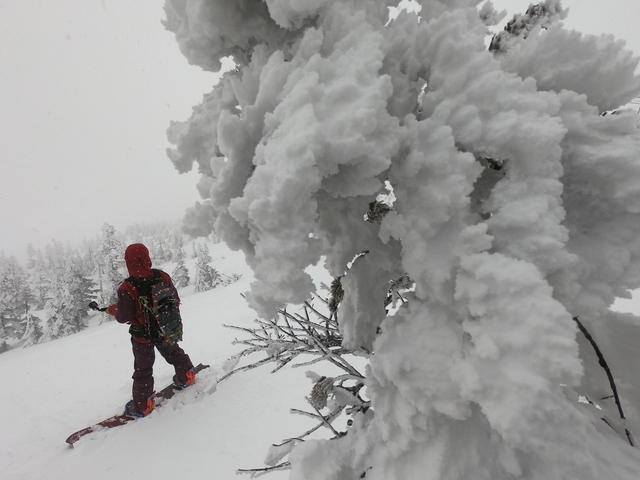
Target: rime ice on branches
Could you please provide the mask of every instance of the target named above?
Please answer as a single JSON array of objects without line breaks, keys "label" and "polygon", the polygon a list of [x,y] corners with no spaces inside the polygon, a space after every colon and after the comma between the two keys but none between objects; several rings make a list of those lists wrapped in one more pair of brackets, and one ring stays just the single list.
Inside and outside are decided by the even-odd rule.
[{"label": "rime ice on branches", "polygon": [[[205,200],[190,212],[186,226],[196,234],[215,232],[233,248],[243,250],[256,278],[247,299],[263,320],[274,318],[283,304],[303,304],[316,290],[306,268],[322,260],[331,277],[340,277],[354,257],[366,251],[341,281],[345,295],[338,309],[343,348],[371,354],[366,383],[374,414],[340,439],[300,443],[290,452],[291,478],[332,480],[346,477],[391,480],[423,477],[429,471],[433,478],[636,478],[638,454],[600,420],[589,417],[575,395],[593,373],[572,318],[606,331],[614,298],[640,286],[640,145],[636,114],[622,108],[640,93],[636,58],[612,37],[582,35],[562,27],[563,8],[558,0],[547,0],[514,20],[496,48],[488,49],[493,33],[487,26],[501,16],[479,0],[420,0],[418,13],[403,11],[390,20],[388,8],[397,2],[364,0],[249,0],[243,1],[167,0],[167,23],[190,61],[216,71],[224,57],[231,56],[236,64],[185,122],[172,124],[170,158],[180,171],[188,171],[195,161],[202,175],[198,188]],[[391,280],[406,276],[415,284],[403,307],[389,316],[384,301]],[[390,185],[394,203],[382,216],[374,203]],[[363,220],[372,205],[375,222]]]}]

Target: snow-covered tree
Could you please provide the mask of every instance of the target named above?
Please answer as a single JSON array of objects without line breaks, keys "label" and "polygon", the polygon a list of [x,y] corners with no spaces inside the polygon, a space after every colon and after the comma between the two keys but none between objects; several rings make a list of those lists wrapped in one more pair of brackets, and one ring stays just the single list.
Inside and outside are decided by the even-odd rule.
[{"label": "snow-covered tree", "polygon": [[196,292],[201,292],[213,289],[222,282],[218,271],[208,264],[212,261],[206,243],[204,243],[197,246],[197,252],[194,284]]},{"label": "snow-covered tree", "polygon": [[26,269],[30,269],[34,268],[36,263],[38,254],[36,250],[33,246],[32,244],[28,244],[27,247],[27,258]]},{"label": "snow-covered tree", "polygon": [[177,264],[171,275],[174,282],[175,288],[180,288],[188,286],[190,282],[189,272],[185,264],[184,260],[180,260]]},{"label": "snow-covered tree", "polygon": [[[640,94],[637,59],[611,36],[590,36],[563,28],[560,0],[548,0],[515,17],[493,41],[491,29],[503,17],[482,0],[419,0],[420,14],[403,11],[390,21],[388,8],[397,0],[166,0],[167,23],[189,61],[216,72],[230,55],[238,68],[225,74],[187,122],[171,124],[169,137],[176,147],[168,153],[179,172],[189,171],[196,161],[203,176],[197,187],[206,200],[191,210],[185,229],[203,236],[215,231],[231,248],[243,250],[256,278],[247,299],[263,319],[274,318],[283,303],[304,303],[316,288],[306,268],[322,260],[332,277],[341,277],[352,260],[361,255],[341,281],[345,293],[338,310],[344,347],[370,357],[366,386],[372,409],[355,420],[350,433],[335,440],[300,443],[291,452],[292,479],[504,479],[508,478],[635,479],[640,465],[640,453],[578,398],[607,390],[595,378],[600,368],[573,317],[604,338],[622,338],[611,333],[624,330],[640,338],[640,319],[615,316],[608,310],[616,297],[640,286],[640,144],[636,115],[622,107]],[[390,315],[384,308],[390,281],[407,276],[415,283],[402,308]],[[373,209],[377,221],[363,219],[389,182],[395,199],[387,212]],[[626,395],[627,426],[639,426],[640,404],[637,396]],[[622,367],[626,362],[612,347],[608,351]],[[598,400],[607,412],[609,400]]]},{"label": "snow-covered tree", "polygon": [[38,250],[35,258],[34,267],[29,272],[29,283],[31,291],[34,297],[35,309],[43,309],[49,296],[49,290],[51,282],[50,271],[48,263],[46,262],[41,250]]},{"label": "snow-covered tree", "polygon": [[179,288],[185,287],[189,285],[190,281],[189,271],[185,264],[185,254],[181,235],[179,235],[180,240],[175,242],[173,246],[174,256],[174,260],[177,264],[171,275],[175,286]]},{"label": "snow-covered tree", "polygon": [[27,317],[26,330],[23,338],[25,342],[24,342],[23,346],[26,347],[34,345],[40,342],[44,335],[44,331],[42,327],[40,318],[34,315],[28,315]]},{"label": "snow-covered tree", "polygon": [[79,264],[84,274],[91,275],[97,274],[98,266],[100,260],[99,245],[98,241],[87,241],[85,240],[79,250],[78,254],[81,260]]},{"label": "snow-covered tree", "polygon": [[[81,331],[87,327],[88,305],[96,296],[95,282],[83,274],[82,270],[79,265],[81,259],[75,258],[69,258],[65,263],[63,269],[57,272],[52,283],[52,294],[48,306],[49,315],[47,321],[48,329],[47,339],[53,339],[62,337]],[[36,329],[34,335],[38,334]]]},{"label": "snow-covered tree", "polygon": [[21,338],[25,331],[26,327],[26,315],[28,312],[28,304],[30,297],[26,282],[26,273],[20,265],[15,257],[6,257],[2,254],[0,257],[0,340],[16,340]]},{"label": "snow-covered tree", "polygon": [[167,246],[166,242],[165,235],[154,235],[151,240],[150,245],[150,253],[155,263],[160,264],[172,260],[172,252]]},{"label": "snow-covered tree", "polygon": [[184,234],[180,230],[179,228],[174,229],[169,238],[169,248],[170,248],[173,260],[177,262],[181,259],[184,260],[186,259]]},{"label": "snow-covered tree", "polygon": [[98,266],[99,264],[98,274],[100,281],[100,302],[106,304],[116,302],[116,289],[124,277],[125,264],[124,257],[124,248],[116,235],[115,228],[107,223],[102,226],[102,244],[99,253]]}]

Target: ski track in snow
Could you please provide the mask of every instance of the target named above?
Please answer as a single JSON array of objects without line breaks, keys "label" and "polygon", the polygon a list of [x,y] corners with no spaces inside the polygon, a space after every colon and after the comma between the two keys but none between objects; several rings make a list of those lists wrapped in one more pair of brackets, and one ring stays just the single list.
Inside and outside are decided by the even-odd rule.
[{"label": "ski track in snow", "polygon": [[[251,477],[235,475],[238,468],[260,468],[271,444],[299,434],[312,426],[309,420],[289,413],[290,408],[307,408],[304,398],[312,388],[302,369],[284,369],[274,375],[270,374],[271,365],[233,375],[212,389],[217,378],[223,374],[226,360],[242,348],[231,343],[241,333],[224,327],[223,323],[250,327],[255,316],[240,294],[248,290],[253,277],[241,253],[229,251],[223,244],[210,245],[213,267],[225,274],[239,273],[244,276],[237,283],[196,294],[191,286],[181,290],[185,337],[181,344],[194,363],[210,364],[211,368],[200,373],[196,386],[176,395],[148,417],[124,426],[90,434],[71,448],[65,443],[67,435],[122,411],[130,397],[133,360],[127,327],[111,321],[68,337],[23,349],[17,348],[0,356],[0,378],[4,379],[4,392],[0,397],[0,471],[4,479],[17,480],[90,478],[95,479],[153,478],[226,479]],[[157,355],[154,371],[155,387],[159,390],[170,383],[174,372],[161,356]],[[268,478],[275,480],[288,478],[288,472],[273,472]],[[171,272],[173,264],[158,266]]]}]

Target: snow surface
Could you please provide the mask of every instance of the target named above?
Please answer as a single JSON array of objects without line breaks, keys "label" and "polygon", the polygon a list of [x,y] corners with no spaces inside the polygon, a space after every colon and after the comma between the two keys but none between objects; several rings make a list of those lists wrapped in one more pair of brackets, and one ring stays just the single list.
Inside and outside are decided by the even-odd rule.
[{"label": "snow surface", "polygon": [[[304,399],[311,389],[311,383],[304,378],[304,370],[287,368],[271,376],[269,366],[233,375],[216,386],[216,379],[228,368],[227,359],[241,348],[231,344],[239,333],[222,325],[250,326],[255,316],[240,294],[248,290],[252,277],[241,253],[231,252],[222,244],[212,244],[210,248],[213,266],[223,274],[243,274],[241,281],[203,293],[193,293],[192,285],[181,290],[185,338],[181,344],[194,363],[207,363],[212,367],[200,374],[194,387],[175,396],[148,417],[124,426],[91,434],[70,447],[65,443],[67,435],[122,411],[130,397],[133,360],[127,327],[112,321],[95,326],[72,336],[22,349],[14,349],[0,356],[0,375],[4,384],[0,402],[0,478],[12,480],[148,478],[231,479],[238,468],[265,467],[263,461],[271,444],[299,434],[313,426],[308,419],[290,414],[289,408],[309,409]],[[158,354],[155,366],[156,390],[168,385],[174,372]],[[288,472],[274,472],[268,477],[274,479],[287,478]],[[173,264],[159,265],[171,272]]]}]

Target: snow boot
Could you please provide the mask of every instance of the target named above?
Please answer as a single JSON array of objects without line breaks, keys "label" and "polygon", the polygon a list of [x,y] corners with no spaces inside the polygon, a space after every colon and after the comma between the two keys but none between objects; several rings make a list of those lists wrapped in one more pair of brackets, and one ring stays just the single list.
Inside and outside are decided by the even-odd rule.
[{"label": "snow boot", "polygon": [[126,403],[125,408],[125,415],[135,418],[141,418],[149,415],[155,406],[155,392],[147,400],[146,408],[142,412],[138,409],[133,399]]},{"label": "snow boot", "polygon": [[185,371],[186,381],[184,382],[178,380],[177,375],[173,375],[173,385],[178,389],[183,389],[192,384],[195,382],[195,373],[194,368],[189,369],[186,373]]}]

